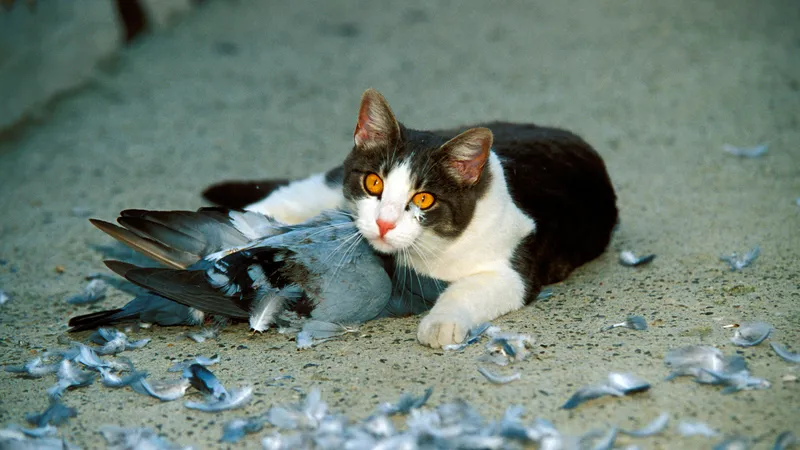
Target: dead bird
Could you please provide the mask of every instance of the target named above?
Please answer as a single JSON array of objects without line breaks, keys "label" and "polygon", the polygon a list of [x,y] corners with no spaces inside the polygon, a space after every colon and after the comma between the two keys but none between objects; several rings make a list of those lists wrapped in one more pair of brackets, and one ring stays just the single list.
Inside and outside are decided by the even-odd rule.
[{"label": "dead bird", "polygon": [[76,409],[67,406],[62,403],[58,397],[54,398],[51,397],[50,404],[46,410],[41,413],[25,413],[25,420],[29,423],[37,427],[44,427],[48,425],[58,426],[65,423],[71,418],[76,417],[77,413]]},{"label": "dead bird", "polygon": [[[171,269],[141,268],[120,262],[107,262],[107,266],[125,278],[170,300],[201,312],[250,322],[251,328],[261,332],[279,320],[284,311],[295,312],[312,318],[335,323],[361,323],[377,317],[388,303],[392,293],[392,283],[381,259],[365,240],[355,240],[347,255],[335,264],[330,264],[330,256],[340,251],[341,240],[356,237],[358,232],[350,216],[343,212],[329,211],[301,225],[287,226],[259,213],[221,210],[216,208],[194,212],[182,211],[163,212],[135,210],[123,211],[118,221],[122,227],[99,221],[92,222],[113,237],[154,259],[168,265]],[[92,316],[96,319],[81,317],[69,321],[76,327],[89,327],[102,322],[103,318]],[[148,307],[142,304],[135,313],[140,314]],[[123,320],[110,315],[109,320]],[[132,310],[128,317],[136,319]]]},{"label": "dead bird", "polygon": [[415,396],[407,392],[402,393],[396,404],[387,403],[383,403],[378,406],[378,412],[383,415],[390,416],[400,414],[408,414],[413,409],[421,408],[428,400],[432,394],[434,388],[428,387],[421,396]]},{"label": "dead bird", "polygon": [[125,428],[114,425],[104,425],[100,427],[99,432],[106,441],[109,450],[115,450],[141,449],[156,450],[172,450],[182,448],[173,444],[157,434],[151,428]]},{"label": "dead bird", "polygon": [[206,395],[206,402],[200,402],[188,401],[184,403],[184,406],[190,409],[194,409],[207,412],[216,412],[225,410],[236,409],[244,406],[252,399],[253,389],[252,387],[247,386],[239,388],[233,388],[228,391],[222,396],[218,398],[213,395]]},{"label": "dead bird", "polygon": [[128,350],[138,349],[150,342],[150,338],[141,339],[133,342],[129,342],[126,334],[115,329],[109,328],[100,328],[90,336],[90,341],[102,346],[94,349],[98,355],[106,355],[119,353]]},{"label": "dead bird", "polygon": [[222,384],[210,370],[203,365],[195,363],[183,370],[183,377],[189,380],[190,384],[196,389],[204,394],[212,397],[217,400],[221,400],[228,396],[228,393]]},{"label": "dead bird", "polygon": [[58,379],[57,384],[47,390],[48,395],[52,398],[59,397],[68,389],[72,388],[88,386],[95,380],[95,374],[91,372],[83,371],[75,367],[70,360],[64,358],[59,365],[57,373]]},{"label": "dead bird", "polygon": [[22,366],[5,366],[4,369],[7,372],[21,374],[25,377],[30,378],[39,378],[57,372],[59,368],[59,363],[45,363],[43,357],[36,357],[26,363]]},{"label": "dead bird", "polygon": [[752,264],[756,260],[760,253],[760,247],[756,246],[741,257],[735,252],[729,255],[721,255],[719,259],[725,262],[730,266],[731,271],[738,271]]},{"label": "dead bird", "polygon": [[629,394],[644,392],[650,389],[651,385],[647,382],[631,374],[625,373],[616,373],[612,372],[605,383],[587,386],[580,389],[560,408],[565,409],[572,409],[587,401],[609,395],[620,397]]},{"label": "dead bird", "polygon": [[142,377],[133,381],[129,386],[137,393],[153,397],[163,402],[169,401],[173,401],[184,396],[186,391],[190,385],[190,381],[184,377],[177,380],[164,380],[149,382],[146,378]]},{"label": "dead bird", "polygon": [[658,417],[648,424],[641,428],[636,430],[628,431],[620,428],[619,433],[638,438],[653,436],[662,432],[666,429],[670,419],[669,413],[663,412]]},{"label": "dead bird", "polygon": [[600,331],[606,331],[614,328],[623,327],[635,330],[646,330],[647,326],[646,319],[642,316],[628,316],[624,322],[613,324],[605,327]]},{"label": "dead bird", "polygon": [[624,266],[631,267],[635,267],[645,265],[651,262],[655,259],[656,255],[655,254],[651,254],[640,257],[638,257],[631,251],[626,250],[620,252],[619,257],[619,262]]},{"label": "dead bird", "polygon": [[759,344],[767,338],[773,330],[772,326],[763,322],[751,322],[742,324],[737,328],[735,333],[731,340],[731,342],[738,346],[743,347],[754,346]]},{"label": "dead bird", "polygon": [[494,384],[507,384],[517,380],[521,379],[521,373],[517,372],[507,376],[503,376],[495,374],[489,371],[483,367],[479,367],[478,370],[487,380]]},{"label": "dead bird", "polygon": [[800,364],[800,353],[793,353],[789,351],[786,347],[780,344],[774,342],[770,342],[770,345],[777,355],[786,361],[796,364]]},{"label": "dead bird", "polygon": [[764,144],[749,148],[738,147],[728,144],[723,144],[723,151],[735,156],[749,158],[755,158],[759,157],[763,155],[767,152],[768,148],[768,144]]},{"label": "dead bird", "polygon": [[220,358],[219,355],[215,355],[211,357],[198,356],[193,359],[189,359],[173,364],[168,370],[168,372],[183,372],[185,369],[194,364],[197,364],[208,367],[220,362]]},{"label": "dead bird", "polygon": [[89,281],[82,292],[71,297],[66,300],[68,304],[79,305],[90,304],[98,302],[106,297],[107,285],[102,279],[96,278]]}]

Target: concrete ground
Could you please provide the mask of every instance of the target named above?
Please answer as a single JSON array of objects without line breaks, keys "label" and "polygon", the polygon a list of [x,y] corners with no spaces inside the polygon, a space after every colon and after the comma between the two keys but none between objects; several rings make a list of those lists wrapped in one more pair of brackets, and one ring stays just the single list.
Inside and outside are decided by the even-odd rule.
[{"label": "concrete ground", "polygon": [[[728,324],[760,319],[775,326],[774,340],[800,349],[800,208],[794,200],[800,196],[800,11],[794,1],[553,2],[411,1],[246,2],[210,0],[171,28],[142,39],[103,68],[95,84],[53,106],[47,117],[0,142],[0,259],[0,285],[13,298],[0,308],[0,356],[3,364],[20,364],[44,349],[61,348],[69,316],[121,305],[131,296],[116,289],[96,307],[73,307],[63,300],[83,288],[85,275],[105,270],[97,247],[111,241],[71,210],[88,207],[94,217],[110,220],[123,208],[190,209],[203,205],[198,193],[211,182],[229,178],[300,176],[338,164],[349,149],[360,93],[375,86],[387,97],[399,119],[412,127],[443,127],[489,119],[532,121],[569,128],[585,137],[605,158],[619,196],[621,226],[608,252],[553,288],[554,296],[495,321],[506,330],[531,333],[538,339],[537,357],[519,364],[522,380],[505,386],[489,385],[475,369],[479,345],[454,355],[416,344],[417,317],[368,323],[359,334],[300,353],[282,334],[251,335],[245,326],[229,327],[218,340],[199,344],[179,338],[183,328],[157,328],[133,333],[154,342],[127,355],[156,378],[165,376],[172,359],[219,353],[223,361],[214,371],[227,385],[255,384],[256,400],[243,410],[212,414],[188,410],[180,402],[164,403],[96,385],[66,393],[64,401],[80,414],[58,430],[71,442],[91,449],[105,446],[96,430],[105,423],[154,427],[177,443],[215,449],[224,421],[298,399],[291,387],[319,387],[334,411],[360,420],[380,402],[433,385],[432,405],[463,398],[494,419],[510,404],[524,404],[528,418],[547,417],[563,432],[578,433],[610,424],[636,428],[666,410],[675,419],[700,420],[722,432],[719,438],[682,438],[671,428],[659,437],[636,441],[644,448],[709,448],[727,434],[751,437],[757,448],[769,448],[779,431],[800,430],[800,382],[783,380],[800,374],[765,345],[741,349],[730,344]],[[754,374],[772,381],[771,389],[722,395],[719,389],[683,379],[665,382],[664,353],[671,348],[702,343],[745,356]],[[650,392],[638,396],[597,400],[570,412],[558,408],[577,387],[602,379],[609,371],[630,371],[654,383]],[[24,422],[23,413],[44,410],[50,380],[28,380],[0,373],[0,423]],[[762,257],[741,272],[730,272],[718,256],[760,245]],[[741,159],[722,152],[723,143],[747,146],[769,142],[769,153],[758,159]],[[659,255],[651,265],[633,270],[616,263],[620,249]],[[634,313],[646,316],[651,328],[642,332],[598,329]],[[285,387],[266,387],[266,380],[281,373],[295,376]],[[236,448],[257,447],[258,437],[251,436]]]}]

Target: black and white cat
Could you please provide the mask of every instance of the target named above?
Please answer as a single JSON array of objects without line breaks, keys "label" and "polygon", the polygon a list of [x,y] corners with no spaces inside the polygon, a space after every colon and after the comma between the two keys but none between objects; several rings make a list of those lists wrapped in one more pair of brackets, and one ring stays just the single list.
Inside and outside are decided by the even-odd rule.
[{"label": "black and white cat", "polygon": [[277,181],[225,183],[211,187],[204,194],[215,203],[257,211],[293,224],[314,216],[324,209],[344,208],[353,213],[359,231],[378,252],[395,256],[396,264],[409,266],[418,272],[450,283],[418,327],[418,341],[433,347],[461,342],[471,327],[517,309],[536,298],[542,286],[563,280],[577,267],[600,255],[608,244],[617,218],[616,197],[602,158],[582,139],[567,131],[533,125],[496,122],[461,130],[423,131],[407,128],[397,121],[383,96],[372,88],[363,94],[354,136],[354,147],[341,167],[297,181]]}]

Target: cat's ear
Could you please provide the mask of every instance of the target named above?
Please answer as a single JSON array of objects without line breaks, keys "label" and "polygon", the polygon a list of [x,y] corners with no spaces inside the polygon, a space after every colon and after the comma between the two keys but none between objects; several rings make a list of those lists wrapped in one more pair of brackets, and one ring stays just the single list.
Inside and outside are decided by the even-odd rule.
[{"label": "cat's ear", "polygon": [[368,150],[392,145],[400,137],[400,127],[385,98],[377,90],[369,88],[365,91],[362,97],[357,123],[354,133],[355,148]]},{"label": "cat's ear", "polygon": [[462,185],[469,186],[476,184],[479,180],[489,155],[493,140],[493,133],[487,128],[474,128],[460,134],[444,144],[441,148],[446,154],[446,160],[448,171],[454,179]]}]

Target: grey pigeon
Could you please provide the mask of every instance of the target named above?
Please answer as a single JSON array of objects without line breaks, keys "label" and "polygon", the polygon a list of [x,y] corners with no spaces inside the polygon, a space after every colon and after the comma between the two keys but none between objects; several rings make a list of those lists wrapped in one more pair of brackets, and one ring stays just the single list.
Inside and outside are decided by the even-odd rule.
[{"label": "grey pigeon", "polygon": [[401,282],[393,284],[389,273],[393,268],[360,236],[349,214],[341,211],[327,211],[302,224],[287,226],[261,214],[213,208],[195,212],[181,211],[160,212],[137,210],[123,211],[118,221],[122,227],[96,220],[91,221],[104,232],[170,268],[144,268],[117,261],[106,261],[107,266],[131,282],[153,292],[136,298],[122,308],[73,318],[69,322],[74,331],[125,321],[142,321],[163,325],[196,324],[202,322],[206,314],[250,322],[251,328],[261,332],[272,324],[287,323],[307,318],[336,323],[361,323],[380,316],[412,314],[429,309],[438,296],[443,283],[427,279],[422,282],[417,274],[403,274]]}]

